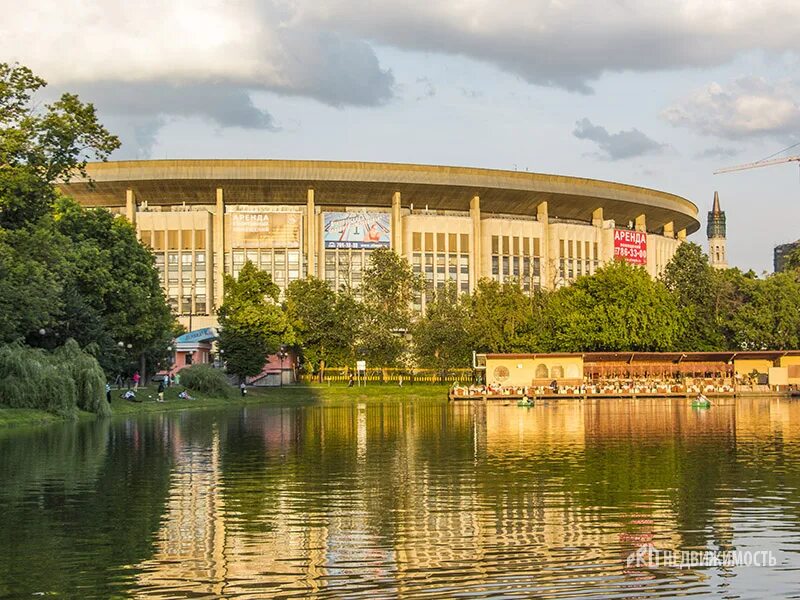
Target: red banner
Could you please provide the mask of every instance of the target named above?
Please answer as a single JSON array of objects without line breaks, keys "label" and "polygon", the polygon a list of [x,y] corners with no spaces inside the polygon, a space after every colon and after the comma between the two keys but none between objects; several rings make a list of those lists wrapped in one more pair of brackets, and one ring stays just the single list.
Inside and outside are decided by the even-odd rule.
[{"label": "red banner", "polygon": [[614,229],[614,258],[624,260],[631,264],[643,266],[647,265],[647,234],[644,232],[620,229]]}]

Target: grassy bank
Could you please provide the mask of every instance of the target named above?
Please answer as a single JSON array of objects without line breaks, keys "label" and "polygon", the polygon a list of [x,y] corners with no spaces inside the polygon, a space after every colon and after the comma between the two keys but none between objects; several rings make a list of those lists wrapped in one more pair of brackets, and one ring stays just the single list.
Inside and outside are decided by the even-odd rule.
[{"label": "grassy bank", "polygon": [[[192,409],[206,409],[274,403],[279,404],[309,404],[319,402],[374,402],[397,401],[442,401],[446,399],[448,387],[444,385],[408,385],[403,387],[377,384],[359,388],[349,388],[344,384],[332,385],[322,384],[305,384],[273,388],[250,388],[244,398],[232,387],[227,397],[205,395],[192,393],[193,400],[184,400],[177,397],[183,387],[171,388],[165,392],[165,403],[155,402],[156,388],[152,386],[140,389],[138,396],[143,402],[131,402],[120,399],[120,390],[112,390],[112,410],[114,415],[130,415]],[[61,417],[41,410],[0,408],[0,427],[34,425],[64,421]],[[80,413],[78,418],[96,418],[93,413]]]}]

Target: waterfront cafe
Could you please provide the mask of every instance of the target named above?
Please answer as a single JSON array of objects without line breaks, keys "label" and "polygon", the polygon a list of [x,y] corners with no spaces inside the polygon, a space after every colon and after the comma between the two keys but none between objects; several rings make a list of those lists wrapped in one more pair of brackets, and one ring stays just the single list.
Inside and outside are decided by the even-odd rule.
[{"label": "waterfront cafe", "polygon": [[800,350],[725,352],[676,352],[670,353],[614,352],[532,354],[476,354],[476,367],[485,371],[485,385],[493,390],[514,390],[525,394],[538,395],[550,393],[574,395],[676,395],[700,393],[729,395],[748,392],[783,392],[800,389]]}]

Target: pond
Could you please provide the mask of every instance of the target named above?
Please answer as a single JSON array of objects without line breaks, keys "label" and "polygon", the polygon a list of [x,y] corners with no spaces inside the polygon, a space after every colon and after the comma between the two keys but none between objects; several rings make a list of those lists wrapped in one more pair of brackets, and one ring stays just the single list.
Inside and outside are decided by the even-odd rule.
[{"label": "pond", "polygon": [[367,403],[261,406],[108,419],[25,431],[0,431],[0,596],[210,598],[457,597],[646,598],[694,595],[733,598],[788,597],[798,592],[800,576],[800,402],[775,399],[740,399],[706,409],[694,409],[684,400],[562,400],[531,407],[420,402],[382,402],[379,397]]}]

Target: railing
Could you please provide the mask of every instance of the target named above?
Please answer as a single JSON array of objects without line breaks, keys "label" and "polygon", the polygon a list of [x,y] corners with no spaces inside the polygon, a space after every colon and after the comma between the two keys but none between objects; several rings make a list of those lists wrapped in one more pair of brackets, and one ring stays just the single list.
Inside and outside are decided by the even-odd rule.
[{"label": "railing", "polygon": [[472,369],[451,369],[447,370],[425,369],[379,368],[368,368],[366,373],[358,373],[354,370],[333,368],[335,369],[325,369],[323,375],[306,373],[300,374],[299,381],[307,383],[327,382],[336,383],[349,383],[351,372],[355,383],[362,382],[384,384],[401,384],[405,385],[422,384],[451,384],[457,382],[464,384],[477,383],[480,379],[480,373]]}]

